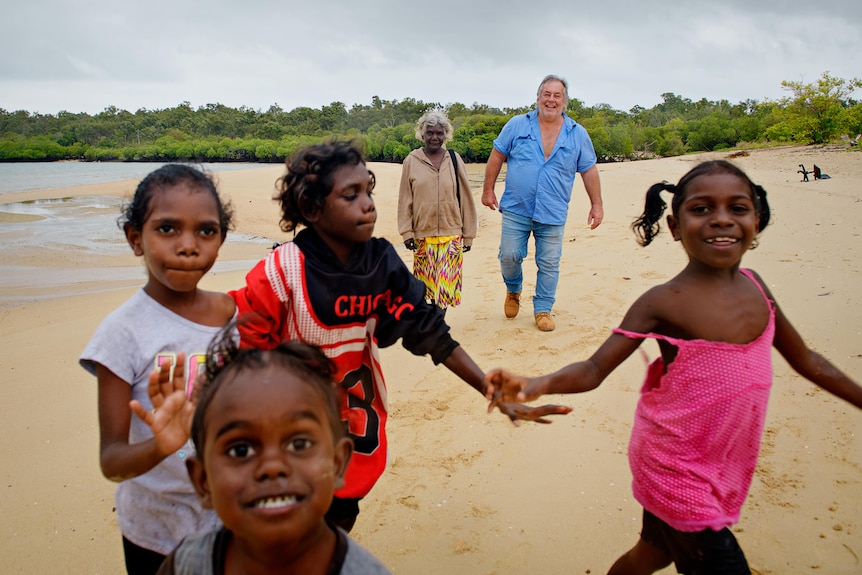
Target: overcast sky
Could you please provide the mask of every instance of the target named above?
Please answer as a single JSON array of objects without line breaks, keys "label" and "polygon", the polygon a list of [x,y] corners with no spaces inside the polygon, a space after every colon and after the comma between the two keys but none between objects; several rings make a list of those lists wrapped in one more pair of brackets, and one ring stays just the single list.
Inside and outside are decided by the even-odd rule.
[{"label": "overcast sky", "polygon": [[590,106],[602,103],[626,111],[636,105],[652,108],[666,91],[693,100],[779,99],[789,93],[781,88],[782,80],[813,82],[825,71],[842,78],[862,77],[862,0],[697,0],[689,1],[643,0],[529,2],[506,0],[436,0],[424,3],[407,0],[208,0],[135,1],[111,0],[0,0],[0,108],[52,114],[60,111],[97,113],[110,106],[128,110],[171,108],[186,100],[195,108],[211,103],[265,110],[275,103],[286,111],[301,106],[317,108],[339,100],[348,106],[371,103],[373,95],[385,100],[412,98],[431,103],[478,103],[500,108],[531,105],[542,76],[553,72],[568,79],[571,96]]}]

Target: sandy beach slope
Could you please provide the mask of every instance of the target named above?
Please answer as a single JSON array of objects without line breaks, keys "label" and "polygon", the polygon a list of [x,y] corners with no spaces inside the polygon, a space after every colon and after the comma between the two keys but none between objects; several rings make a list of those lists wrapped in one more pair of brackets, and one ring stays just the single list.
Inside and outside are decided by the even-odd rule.
[{"label": "sandy beach slope", "polygon": [[[644,374],[644,358],[636,353],[591,394],[548,398],[576,408],[550,425],[513,426],[499,414],[485,414],[485,401],[446,370],[397,346],[382,351],[389,390],[391,459],[389,469],[366,500],[353,535],[398,574],[604,573],[616,557],[637,540],[641,508],[632,498],[626,450],[638,390]],[[143,283],[143,271],[139,280],[102,281],[78,295],[51,298],[0,308],[0,368],[2,372],[0,547],[4,573],[120,573],[124,567],[113,507],[113,485],[99,474],[95,380],[77,365],[77,356],[100,321]],[[647,186],[664,179],[674,181],[699,161],[730,155],[710,154],[600,166],[607,220],[598,230],[588,230],[586,193],[577,181],[569,215],[553,333],[538,332],[528,311],[509,321],[501,313],[504,291],[496,258],[500,215],[481,207],[479,236],[465,262],[464,304],[447,314],[454,335],[483,368],[502,366],[523,374],[539,374],[588,356],[619,322],[628,306],[646,289],[675,275],[685,265],[685,253],[665,233],[647,249],[637,246],[628,225],[640,211]],[[776,353],[775,380],[759,466],[736,533],[753,568],[760,574],[815,573],[862,574],[862,412],[829,396],[794,373]],[[768,191],[774,219],[742,263],[760,272],[786,314],[809,344],[858,381],[862,379],[862,153],[836,147],[757,150],[733,160]],[[236,206],[238,231],[272,241],[290,239],[278,229],[278,207],[270,200],[281,166],[218,174],[220,189]],[[124,267],[140,265],[131,254],[98,257],[72,250],[2,250],[0,266],[37,265],[50,272],[82,266]],[[395,223],[399,164],[371,164],[377,175],[378,234],[401,246]],[[131,194],[136,181],[4,195],[0,204],[39,198]],[[219,260],[246,262],[265,256],[267,244],[226,245]],[[240,269],[209,274],[202,287],[225,291],[242,284],[245,271]],[[799,164],[818,164],[831,180],[800,182]],[[533,294],[534,265],[525,263],[525,295]],[[473,166],[474,194],[478,202],[483,166]],[[641,347],[651,359],[658,353],[652,341]],[[36,285],[19,291],[51,296]],[[21,219],[0,216],[0,226]],[[409,266],[413,254],[398,249]]]}]

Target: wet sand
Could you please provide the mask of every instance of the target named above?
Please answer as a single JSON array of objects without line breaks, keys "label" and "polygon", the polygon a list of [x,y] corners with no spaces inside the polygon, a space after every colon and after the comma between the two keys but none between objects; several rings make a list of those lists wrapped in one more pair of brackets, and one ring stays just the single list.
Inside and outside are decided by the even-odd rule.
[{"label": "wet sand", "polygon": [[[397,573],[603,573],[638,537],[641,508],[632,498],[626,451],[638,390],[644,374],[644,358],[634,354],[593,393],[547,398],[576,408],[550,425],[514,427],[499,414],[485,414],[485,400],[443,368],[394,346],[381,352],[390,393],[390,467],[363,505],[353,535]],[[77,365],[77,356],[100,321],[144,282],[139,278],[97,279],[77,293],[0,308],[0,364],[4,397],[0,431],[3,451],[0,542],[5,572],[119,573],[123,568],[122,551],[113,511],[113,485],[99,474],[95,380]],[[543,373],[589,355],[619,322],[628,306],[648,288],[676,274],[685,264],[685,252],[665,234],[646,250],[636,245],[628,225],[640,211],[647,186],[663,179],[674,181],[699,161],[729,155],[718,153],[600,166],[606,215],[605,224],[591,232],[586,225],[587,201],[580,182],[576,183],[569,215],[555,318],[558,330],[543,334],[536,329],[528,306],[515,320],[503,318],[503,288],[496,256],[500,216],[480,206],[480,234],[465,261],[464,303],[447,314],[454,335],[483,368],[502,366],[524,374]],[[760,574],[812,573],[859,574],[862,567],[862,413],[798,377],[776,353],[774,386],[758,470],[735,532],[753,568]],[[862,382],[862,240],[862,153],[836,147],[757,150],[734,160],[768,191],[774,219],[742,264],[759,272],[806,341],[856,380]],[[201,287],[226,291],[242,284],[247,263],[265,255],[268,242],[290,239],[278,229],[278,207],[270,200],[280,165],[257,169],[219,174],[219,188],[235,203],[238,232],[262,239],[259,244],[226,245],[220,256],[221,263],[241,262],[243,267],[210,273]],[[133,269],[141,265],[130,252],[96,255],[81,249],[27,250],[0,250],[4,272],[24,264],[51,272],[86,267]],[[377,175],[377,234],[401,246],[395,222],[399,164],[371,164]],[[0,203],[47,198],[131,194],[135,181],[3,195]],[[818,164],[832,179],[800,183],[799,164]],[[14,288],[11,297],[69,288],[34,285]],[[525,297],[533,294],[534,266],[525,262]],[[477,203],[483,166],[472,166]],[[658,351],[650,342],[642,347],[651,359]],[[398,249],[409,267],[412,253]]]}]

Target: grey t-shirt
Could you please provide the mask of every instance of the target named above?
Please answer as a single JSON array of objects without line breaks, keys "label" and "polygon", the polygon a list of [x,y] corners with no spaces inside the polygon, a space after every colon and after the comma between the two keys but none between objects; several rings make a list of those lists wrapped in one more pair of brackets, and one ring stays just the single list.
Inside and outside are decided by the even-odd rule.
[{"label": "grey t-shirt", "polygon": [[[185,351],[185,374],[190,382],[204,368],[206,352],[211,341],[221,328],[201,325],[190,321],[163,307],[140,289],[135,295],[106,317],[99,326],[79,358],[82,367],[95,376],[96,364],[100,364],[131,385],[131,396],[148,409],[152,406],[147,390],[149,373],[164,361],[175,361],[177,352]],[[195,453],[190,440],[186,445],[145,474],[120,482],[116,491],[117,521],[122,535],[138,546],[166,555],[187,535],[216,528],[221,524],[214,512],[202,508],[187,473],[184,460]],[[133,444],[152,438],[148,425],[132,413],[128,443]]]},{"label": "grey t-shirt", "polygon": [[[222,575],[224,571],[224,563],[231,532],[221,529],[205,533],[200,533],[187,537],[170,556],[166,558],[157,575]],[[327,572],[330,575],[391,575],[390,571],[375,557],[341,529],[330,525],[337,535],[336,551]]]}]

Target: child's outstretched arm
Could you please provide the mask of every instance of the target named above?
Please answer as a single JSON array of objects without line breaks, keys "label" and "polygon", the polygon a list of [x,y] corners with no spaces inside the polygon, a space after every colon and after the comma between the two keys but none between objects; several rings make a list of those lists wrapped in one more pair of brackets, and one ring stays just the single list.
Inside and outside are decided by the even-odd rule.
[{"label": "child's outstretched arm", "polygon": [[[504,402],[519,402],[532,401],[543,395],[550,394],[579,393],[592,390],[599,386],[607,376],[639,347],[641,340],[614,333],[586,360],[570,364],[553,373],[532,378],[517,376],[501,369],[490,370],[485,377],[485,396],[491,402],[489,410]],[[637,333],[648,333],[654,330],[661,320],[669,303],[672,305],[672,292],[659,285],[645,293],[631,306],[620,325],[621,329]]]},{"label": "child's outstretched arm", "polygon": [[[569,407],[557,405],[546,405],[535,407],[521,405],[515,402],[498,402],[488,409],[490,413],[495,406],[517,426],[520,420],[533,421],[540,423],[552,423],[544,416],[551,415],[563,415],[572,411]],[[484,373],[461,346],[457,346],[443,363],[447,368],[482,394],[486,396],[486,379]]]},{"label": "child's outstretched arm", "polygon": [[[807,346],[800,335],[782,312],[779,306],[775,302],[776,328],[774,342],[774,346],[795,371],[813,383],[832,394],[850,403],[858,408],[862,409],[862,388],[824,357]],[[776,302],[774,298],[758,275],[758,279],[772,301]]]},{"label": "child's outstretched arm", "polygon": [[598,386],[603,378],[599,379],[595,374],[595,366],[589,360],[571,364],[553,373],[532,378],[519,376],[498,368],[489,371],[485,377],[486,387],[486,398],[492,401],[492,408],[500,402],[529,402],[547,394],[578,393],[591,390]]},{"label": "child's outstretched arm", "polygon": [[485,377],[485,395],[491,402],[489,410],[505,402],[528,402],[547,394],[581,393],[597,388],[610,373],[640,346],[640,340],[632,339],[619,334],[612,334],[589,359],[570,364],[553,373],[531,378],[516,375],[501,369],[495,369],[488,372]]},{"label": "child's outstretched arm", "polygon": [[[137,400],[131,400],[131,386],[101,364],[97,364],[97,375],[99,386],[100,450],[100,461],[103,474],[112,481],[121,481],[146,473],[188,441],[194,405],[187,397],[185,389],[184,368],[184,354],[179,352],[172,379],[168,364],[150,374],[148,390],[155,409],[148,412]],[[151,427],[154,437],[146,441],[129,444],[129,427],[133,412]]]}]

